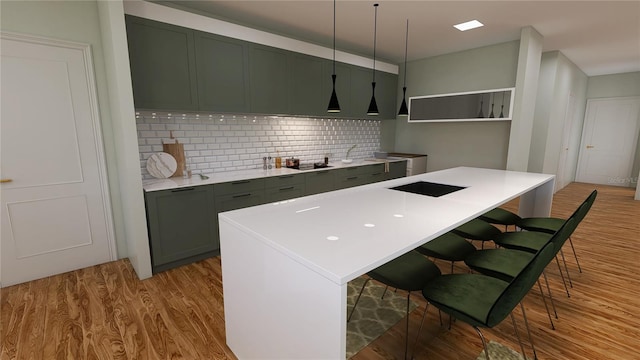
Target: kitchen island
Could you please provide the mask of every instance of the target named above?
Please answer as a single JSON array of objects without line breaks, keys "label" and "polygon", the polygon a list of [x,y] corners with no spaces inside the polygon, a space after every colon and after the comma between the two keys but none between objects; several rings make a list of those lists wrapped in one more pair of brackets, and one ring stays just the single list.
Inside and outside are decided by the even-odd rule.
[{"label": "kitchen island", "polygon": [[[225,317],[227,344],[239,359],[345,359],[346,344],[346,299],[348,282],[505,202],[520,196],[520,216],[546,216],[550,214],[554,183],[554,175],[460,167],[253,207],[219,214]],[[415,182],[424,182],[451,185],[462,189],[437,197],[390,189]]]}]

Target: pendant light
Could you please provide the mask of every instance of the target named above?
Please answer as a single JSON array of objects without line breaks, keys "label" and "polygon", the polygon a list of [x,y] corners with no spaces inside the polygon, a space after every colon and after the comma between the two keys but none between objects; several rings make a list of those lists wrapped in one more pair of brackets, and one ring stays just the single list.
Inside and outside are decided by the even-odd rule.
[{"label": "pendant light", "polygon": [[367,115],[379,115],[379,113],[375,97],[375,88],[376,84],[375,79],[375,66],[376,44],[377,22],[377,9],[379,4],[373,4],[375,10],[374,25],[374,40],[373,63],[373,72],[372,91],[372,95],[370,103],[367,111]]},{"label": "pendant light", "polygon": [[335,88],[336,77],[335,64],[335,37],[336,19],[335,21],[336,15],[336,0],[334,0],[333,17],[333,62],[332,85],[332,92],[327,110],[327,112],[332,113],[340,113],[340,107],[337,96]]},{"label": "pendant light", "polygon": [[484,94],[481,95],[480,110],[477,116],[479,118],[484,118],[483,107]]},{"label": "pendant light", "polygon": [[406,88],[407,66],[407,60],[408,40],[408,36],[409,22],[407,18],[406,23],[406,27],[405,50],[404,73],[403,97],[403,99],[401,105],[399,109],[398,115],[403,116],[408,116],[408,109],[406,101]]},{"label": "pendant light", "polygon": [[502,100],[501,111],[499,116],[500,118],[504,118],[503,110],[504,108],[504,97],[505,93],[503,90],[502,95]]}]

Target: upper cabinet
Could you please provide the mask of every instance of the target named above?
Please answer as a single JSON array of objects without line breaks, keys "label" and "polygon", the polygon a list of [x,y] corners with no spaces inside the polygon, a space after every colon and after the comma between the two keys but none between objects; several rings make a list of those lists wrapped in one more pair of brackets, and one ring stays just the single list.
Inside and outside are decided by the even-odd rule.
[{"label": "upper cabinet", "polygon": [[248,72],[248,44],[242,41],[199,31],[195,31],[195,41],[197,73],[197,83],[199,103],[199,110],[227,112],[247,112],[251,110],[249,100],[249,92],[250,86]]},{"label": "upper cabinet", "polygon": [[257,45],[253,45],[250,50],[249,61],[250,66],[251,102],[251,112],[255,113],[272,114],[288,114],[288,68],[287,63],[288,55],[286,51],[270,47]]},{"label": "upper cabinet", "polygon": [[341,113],[327,114],[327,108],[332,88],[331,77],[334,63],[330,60],[199,31],[127,15],[126,20],[135,107],[139,109],[162,110],[189,110],[234,113],[283,114],[346,118],[395,119],[397,83],[397,75],[376,71],[376,98],[380,112],[380,116],[366,116],[371,94],[372,70],[343,63],[336,63],[336,90],[341,108]]},{"label": "upper cabinet", "polygon": [[155,109],[167,109],[198,110],[194,35],[192,30],[180,27],[131,16],[127,16],[126,21],[132,81],[135,104],[136,108]]}]

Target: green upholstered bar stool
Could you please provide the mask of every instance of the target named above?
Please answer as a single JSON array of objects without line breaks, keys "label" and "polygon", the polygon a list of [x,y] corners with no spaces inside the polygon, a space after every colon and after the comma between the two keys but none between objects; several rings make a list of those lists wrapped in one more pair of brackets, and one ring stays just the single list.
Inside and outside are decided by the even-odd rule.
[{"label": "green upholstered bar stool", "polygon": [[526,355],[517,328],[512,312],[515,307],[520,304],[535,360],[537,356],[529,328],[525,310],[521,302],[537,280],[546,266],[554,255],[554,243],[549,243],[529,261],[525,267],[509,282],[490,276],[479,274],[460,274],[442,275],[432,280],[422,291],[423,295],[428,302],[427,308],[423,316],[423,322],[430,304],[458,319],[471,325],[479,335],[483,344],[487,360],[489,358],[485,339],[480,328],[492,328],[502,322],[510,314],[523,355]]},{"label": "green upholstered bar stool", "polygon": [[[549,233],[554,233],[563,225],[566,220],[565,219],[550,217],[530,217],[521,219],[516,225],[525,230]],[[577,223],[576,226],[582,221],[595,201],[597,194],[597,190],[593,190],[590,194],[574,213],[578,216],[576,218]],[[569,237],[569,242],[576,261],[579,271],[582,272],[571,237]],[[576,214],[581,209],[580,214]],[[583,204],[587,207],[582,208]]]},{"label": "green upholstered bar stool", "polygon": [[477,218],[472,220],[471,220],[464,224],[450,231],[464,238],[471,240],[478,240],[482,242],[482,248],[484,248],[484,242],[488,241],[492,241],[495,237],[502,233],[499,229],[483,220]]},{"label": "green upholstered bar stool", "polygon": [[415,249],[415,250],[423,255],[437,259],[447,260],[451,262],[451,273],[453,273],[454,267],[454,262],[459,261],[464,261],[466,257],[475,252],[476,248],[464,238],[452,232],[448,232]]},{"label": "green upholstered bar stool", "polygon": [[348,322],[353,314],[364,289],[369,280],[373,279],[391,287],[402,290],[407,291],[407,308],[405,342],[405,359],[407,358],[408,350],[409,322],[408,316],[410,305],[410,294],[414,291],[420,291],[433,279],[441,275],[439,268],[431,261],[415,251],[411,251],[367,273],[369,277],[364,283],[354,304],[354,306],[347,320]]},{"label": "green upholstered bar stool", "polygon": [[495,208],[479,216],[479,219],[492,224],[505,225],[505,231],[507,231],[509,226],[516,226],[518,222],[522,220],[522,218],[516,214],[510,211],[506,210],[502,208]]}]

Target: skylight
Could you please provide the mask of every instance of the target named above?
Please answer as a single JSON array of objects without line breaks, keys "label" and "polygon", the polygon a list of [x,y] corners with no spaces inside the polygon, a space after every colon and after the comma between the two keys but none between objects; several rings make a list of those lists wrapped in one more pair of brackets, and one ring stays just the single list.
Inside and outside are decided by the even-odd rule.
[{"label": "skylight", "polygon": [[456,28],[461,31],[464,31],[473,29],[484,26],[484,24],[483,24],[477,20],[473,20],[466,22],[455,25],[453,26]]}]

